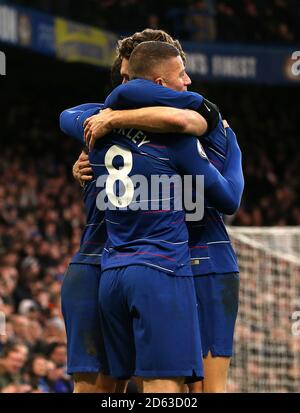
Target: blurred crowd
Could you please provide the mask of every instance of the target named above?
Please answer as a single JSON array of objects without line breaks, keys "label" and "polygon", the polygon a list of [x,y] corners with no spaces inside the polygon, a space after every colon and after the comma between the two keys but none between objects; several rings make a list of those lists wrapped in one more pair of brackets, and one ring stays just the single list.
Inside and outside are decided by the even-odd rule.
[{"label": "blurred crowd", "polygon": [[69,0],[16,0],[12,3],[30,5],[44,11],[115,32],[119,34],[126,35],[146,27],[154,29],[161,28],[166,30],[181,40],[201,41],[262,42],[295,42],[300,40],[300,30],[298,22],[300,15],[299,1],[295,0],[168,0],[161,1],[157,0],[148,1],[144,0],[87,0],[83,3]]},{"label": "blurred crowd", "polygon": [[[300,308],[300,266],[290,261],[285,254],[273,254],[276,249],[272,248],[272,238],[269,234],[267,244],[271,249],[252,248],[243,241],[233,237],[234,245],[238,255],[241,275],[240,292],[240,302],[238,320],[235,331],[235,356],[232,361],[230,372],[230,379],[227,388],[229,392],[254,393],[265,392],[270,393],[299,392],[300,380],[300,331],[295,331],[294,312]],[[274,236],[278,241],[287,245],[293,238],[298,240],[299,235]],[[256,237],[248,233],[248,240],[254,241]]]},{"label": "blurred crowd", "polygon": [[[84,220],[81,201],[81,190],[72,180],[70,173],[71,163],[75,157],[66,142],[58,142],[57,120],[49,130],[43,129],[48,123],[45,112],[40,111],[36,120],[30,121],[32,107],[24,104],[9,111],[1,149],[0,185],[0,314],[5,314],[6,325],[0,327],[6,331],[5,335],[0,335],[0,392],[9,393],[40,392],[50,392],[59,393],[72,392],[72,383],[70,377],[66,375],[66,335],[60,307],[60,292],[62,279],[68,263],[78,245]],[[45,136],[42,145],[39,140]],[[27,129],[27,122],[31,124]]]},{"label": "blurred crowd", "polygon": [[[222,87],[214,86],[215,91],[210,93],[215,96],[225,118],[229,119],[231,125],[237,133],[243,154],[243,167],[245,179],[245,188],[241,206],[231,222],[235,225],[254,226],[273,226],[300,225],[300,183],[298,170],[300,163],[300,153],[298,149],[297,112],[294,108],[297,104],[297,91],[288,88],[254,87],[238,85],[222,91]],[[282,102],[288,102],[287,106]]]}]

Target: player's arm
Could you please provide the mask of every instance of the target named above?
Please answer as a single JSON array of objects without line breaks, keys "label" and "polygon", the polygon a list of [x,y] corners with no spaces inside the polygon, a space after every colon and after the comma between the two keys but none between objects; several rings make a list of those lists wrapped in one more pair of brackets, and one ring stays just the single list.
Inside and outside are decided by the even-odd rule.
[{"label": "player's arm", "polygon": [[83,124],[86,119],[96,114],[100,111],[103,106],[102,104],[94,103],[88,104],[83,104],[63,111],[60,116],[60,129],[66,134],[84,143],[84,133]]},{"label": "player's arm", "polygon": [[[84,135],[83,124],[86,119],[94,114],[99,112],[103,105],[99,104],[84,104],[68,109],[62,112],[60,116],[60,129],[66,134],[84,143]],[[83,150],[74,164],[72,168],[72,173],[74,178],[78,181],[81,186],[84,186],[84,183],[92,179],[92,169],[89,164],[88,155]]]},{"label": "player's arm", "polygon": [[241,152],[234,133],[231,128],[226,128],[228,140],[228,149],[227,156],[222,176],[216,168],[209,162],[203,149],[199,141],[195,138],[188,138],[184,137],[175,142],[172,146],[172,152],[170,149],[170,157],[174,163],[175,168],[183,175],[191,175],[195,183],[197,175],[204,175],[204,192],[211,205],[218,209],[220,212],[231,215],[238,209],[240,202],[244,186],[244,181],[242,169]]},{"label": "player's arm", "polygon": [[170,89],[145,79],[136,79],[121,85],[114,89],[105,101],[104,106],[117,110],[156,106],[160,106],[171,107],[179,109],[189,109],[195,111],[198,115],[199,122],[194,125],[197,130],[192,129],[190,132],[196,136],[200,136],[213,130],[219,121],[219,111],[217,107],[206,99],[201,95],[197,93],[188,91],[181,92]]},{"label": "player's arm", "polygon": [[149,80],[141,79],[136,79],[120,85],[111,92],[107,97],[103,106],[113,109],[129,109],[135,107],[146,107],[155,105],[164,106],[170,106],[182,109],[190,108],[189,109],[197,110],[204,98],[200,94],[193,92],[179,92],[155,83]]},{"label": "player's arm", "polygon": [[[114,128],[123,128],[127,127],[145,130],[149,132],[169,133],[176,132],[200,136],[208,133],[215,128],[219,120],[219,112],[217,107],[197,93],[191,92],[178,92],[173,90],[143,79],[137,79],[122,85],[113,90],[106,100],[104,106],[118,111],[114,113],[97,115],[89,119],[85,123],[85,139],[90,148],[94,147],[94,142],[108,133]],[[134,112],[124,110],[138,107],[143,109]]]},{"label": "player's arm", "polygon": [[168,107],[150,107],[146,108],[123,110],[113,110],[107,109],[103,110],[98,114],[87,119],[84,125],[84,131],[85,141],[91,150],[94,145],[95,141],[109,133],[115,128],[129,128],[140,129],[154,133],[182,133],[191,135],[196,127],[200,130],[206,131],[206,123],[199,119],[199,114],[191,110],[184,110]]}]

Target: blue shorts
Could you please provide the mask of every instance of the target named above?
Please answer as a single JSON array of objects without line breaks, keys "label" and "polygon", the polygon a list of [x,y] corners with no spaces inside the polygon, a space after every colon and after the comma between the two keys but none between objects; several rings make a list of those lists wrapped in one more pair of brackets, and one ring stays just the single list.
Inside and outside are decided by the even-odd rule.
[{"label": "blue shorts", "polygon": [[111,376],[118,378],[126,378],[133,375],[143,377],[170,377],[203,378],[203,371],[200,334],[193,277],[176,277],[143,265],[133,265],[107,270],[102,273],[99,294],[99,300],[103,322],[103,332],[109,367]]},{"label": "blue shorts", "polygon": [[67,366],[69,374],[86,372],[95,373],[101,371],[105,373],[107,369],[105,357],[99,311],[98,295],[100,276],[100,267],[87,264],[70,264],[66,272],[62,286],[61,294],[62,308],[62,312],[64,317],[67,335]]},{"label": "blue shorts", "polygon": [[198,304],[198,308],[200,328],[203,355],[205,358],[210,350],[212,356],[219,356],[228,357],[232,356],[233,348],[233,338],[236,319],[238,310],[239,290],[239,273],[227,273],[225,274],[212,274],[197,276],[194,277],[195,286]]}]

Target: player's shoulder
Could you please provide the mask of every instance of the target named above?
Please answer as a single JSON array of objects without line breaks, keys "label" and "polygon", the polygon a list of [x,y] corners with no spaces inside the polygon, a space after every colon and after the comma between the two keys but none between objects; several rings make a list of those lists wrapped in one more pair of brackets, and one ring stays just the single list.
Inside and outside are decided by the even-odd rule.
[{"label": "player's shoulder", "polygon": [[171,141],[170,139],[169,139],[167,144],[169,152],[173,153],[175,155],[179,155],[180,157],[185,156],[190,153],[190,154],[195,153],[195,149],[196,151],[200,142],[195,136],[190,135],[178,134],[174,134]]},{"label": "player's shoulder", "polygon": [[141,87],[142,88],[150,89],[148,88],[155,89],[163,87],[150,80],[140,78],[136,78],[129,81],[118,86],[113,90],[117,91],[121,91],[131,89],[137,89],[140,91]]},{"label": "player's shoulder", "polygon": [[183,98],[189,96],[199,97],[203,98],[204,97],[200,94],[196,92],[190,91],[177,91],[173,89],[154,82],[154,81],[147,79],[139,78],[137,78],[119,86],[122,90],[123,87],[124,89],[129,88],[134,88],[136,87],[140,89],[142,87],[146,88],[146,90],[154,90],[158,92],[160,92],[164,94],[170,94],[173,96],[180,96]]},{"label": "player's shoulder", "polygon": [[209,161],[204,148],[201,143],[197,137],[185,135],[182,135],[178,137],[178,140],[169,145],[169,158],[173,165],[181,170],[193,170],[201,165],[204,166],[209,163]]},{"label": "player's shoulder", "polygon": [[175,147],[173,146],[184,147],[193,147],[197,144],[198,138],[192,135],[182,134],[178,134],[180,133],[176,134],[173,134],[173,139],[171,140],[169,140],[170,146]]}]

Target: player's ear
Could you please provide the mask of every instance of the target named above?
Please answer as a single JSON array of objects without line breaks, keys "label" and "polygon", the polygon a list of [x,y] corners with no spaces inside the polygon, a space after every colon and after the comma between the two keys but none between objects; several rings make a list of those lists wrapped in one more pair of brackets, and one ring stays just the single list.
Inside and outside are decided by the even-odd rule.
[{"label": "player's ear", "polygon": [[153,81],[157,84],[164,86],[165,82],[164,82],[163,78],[159,77],[157,78]]}]

